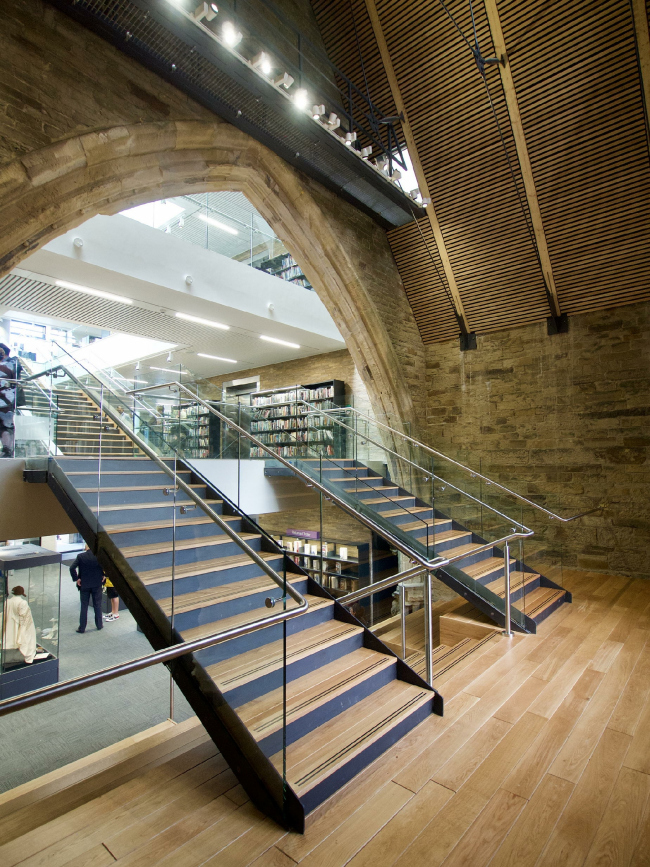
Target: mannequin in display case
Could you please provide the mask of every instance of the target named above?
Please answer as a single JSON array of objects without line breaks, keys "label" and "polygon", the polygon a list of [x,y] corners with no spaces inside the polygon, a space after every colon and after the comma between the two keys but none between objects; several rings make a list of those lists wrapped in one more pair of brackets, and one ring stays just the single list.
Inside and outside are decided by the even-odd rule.
[{"label": "mannequin in display case", "polygon": [[11,590],[12,595],[7,598],[5,613],[5,626],[4,645],[5,651],[19,651],[27,664],[31,664],[34,660],[36,653],[36,632],[31,610],[26,598],[25,591],[22,586],[18,585]]}]

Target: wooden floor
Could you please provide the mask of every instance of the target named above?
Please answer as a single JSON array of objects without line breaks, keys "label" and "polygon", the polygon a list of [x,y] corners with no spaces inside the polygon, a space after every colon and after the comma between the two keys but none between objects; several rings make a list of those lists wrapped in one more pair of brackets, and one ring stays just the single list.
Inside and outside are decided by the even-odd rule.
[{"label": "wooden floor", "polygon": [[368,867],[458,865],[505,867],[580,865],[650,865],[650,599],[650,583],[593,573],[564,573],[564,585],[574,592],[574,603],[551,615],[536,636],[492,639],[484,653],[444,681],[445,716],[428,719],[315,813],[304,836],[288,834],[255,810],[199,726],[192,721],[155,732],[155,749],[133,753],[119,765],[102,758],[102,772],[84,780],[83,769],[73,772],[74,784],[59,792],[53,779],[0,798],[0,864],[54,867],[58,865],[198,867],[203,864],[218,867],[290,867],[297,862],[308,867]]}]

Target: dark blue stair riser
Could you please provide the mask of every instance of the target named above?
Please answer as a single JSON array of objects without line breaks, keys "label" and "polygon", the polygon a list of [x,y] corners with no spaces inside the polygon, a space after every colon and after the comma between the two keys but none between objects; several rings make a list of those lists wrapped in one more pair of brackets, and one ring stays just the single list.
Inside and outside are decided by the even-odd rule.
[{"label": "dark blue stair riser", "polygon": [[[293,681],[354,651],[363,647],[363,633],[355,632],[344,639],[322,648],[317,651],[287,664],[287,681]],[[234,689],[224,691],[224,695],[230,705],[236,708],[248,702],[282,686],[283,679],[282,668],[265,673],[259,677]]]},{"label": "dark blue stair riser", "polygon": [[433,707],[433,693],[431,701],[416,709],[399,724],[388,730],[384,735],[353,758],[336,772],[328,777],[308,792],[303,795],[300,800],[304,807],[305,813],[309,813],[326,800],[420,723],[431,715]]},{"label": "dark blue stair riser", "polygon": [[[158,485],[162,488],[171,486],[172,481],[163,471],[157,473],[139,473],[135,472],[129,473],[124,472],[117,475],[109,474],[105,472],[97,473],[85,473],[81,475],[73,475],[69,477],[75,488],[95,487],[99,484],[102,488],[109,487],[122,487]],[[191,472],[178,473],[178,478],[187,484],[191,482]]]},{"label": "dark blue stair riser", "polygon": [[521,587],[511,592],[510,596],[511,598],[511,603],[515,603],[522,599],[525,595],[531,592],[536,589],[540,586],[540,581],[539,577],[532,582],[526,585],[526,587]]},{"label": "dark blue stair riser", "polygon": [[[103,487],[112,487],[111,483],[102,484],[102,490],[100,494],[100,505],[115,505],[159,502],[162,507],[167,503],[173,505],[173,495],[163,495],[163,489],[169,485],[156,486],[149,490],[117,491],[106,491]],[[97,504],[97,491],[83,492],[81,495],[85,502],[92,506]],[[189,496],[179,489],[176,493],[176,502],[191,502]],[[201,498],[207,498],[205,488],[194,489]]]},{"label": "dark blue stair riser", "polygon": [[[154,462],[148,459],[135,459],[127,460],[118,458],[103,458],[101,464],[103,470],[118,471],[123,471],[127,473],[137,472],[139,470],[159,469],[159,466]],[[57,462],[65,472],[74,472],[83,471],[94,472],[97,466],[97,459],[84,459],[64,456],[55,458]],[[172,469],[174,462],[165,460],[163,462]]]},{"label": "dark blue stair riser", "polygon": [[[116,509],[108,511],[100,509],[100,520],[103,525],[108,526],[125,524],[140,523],[162,520],[173,520],[173,515],[174,507],[172,503],[168,503],[167,505],[163,504],[157,507],[142,509],[137,508],[121,509]],[[221,513],[222,504],[212,504],[211,506],[217,513]],[[176,513],[177,517],[182,518],[180,511],[180,507],[176,506]],[[96,513],[96,504],[90,504],[91,509]]]},{"label": "dark blue stair riser", "polygon": [[[173,538],[177,540],[200,539],[207,536],[220,535],[224,533],[219,525],[212,521],[199,524],[193,524],[183,525],[183,516],[177,514],[177,521],[176,528],[170,527],[145,530],[136,530],[121,532],[115,532],[111,534],[113,541],[122,548],[138,545],[171,542]],[[228,521],[228,526],[241,533],[241,520]]]},{"label": "dark blue stair riser", "polygon": [[[200,651],[196,654],[197,660],[205,667],[281,639],[283,624],[277,624],[231,640],[207,649]],[[304,615],[286,621],[287,635],[292,634],[333,619],[333,606],[328,605],[308,610]]]},{"label": "dark blue stair riser", "polygon": [[[361,681],[354,682],[350,689],[296,720],[289,723],[286,729],[286,738],[287,744],[293,743],[364,699],[392,681],[396,679],[396,665],[392,665]],[[267,756],[271,756],[283,748],[283,734],[281,729],[260,740],[258,744]]]},{"label": "dark blue stair riser", "polygon": [[[177,613],[174,619],[174,624],[177,630],[182,631],[214,622],[214,632],[218,631],[220,620],[260,608],[260,616],[268,610],[265,606],[265,599],[281,597],[283,591],[269,579],[269,587],[260,592],[198,608],[190,611]],[[307,593],[307,578],[305,581],[293,586],[302,594]]]},{"label": "dark blue stair riser", "polygon": [[[418,520],[430,520],[433,516],[433,511],[429,509],[425,511],[414,513],[408,511],[405,509],[397,515],[391,516],[384,519],[398,526],[404,524],[412,523]],[[437,532],[443,532],[452,529],[452,522],[450,518],[448,523],[436,525]],[[395,504],[395,509],[399,508],[401,504]],[[423,529],[424,525],[423,526],[419,529]]]},{"label": "dark blue stair riser", "polygon": [[365,481],[373,481],[377,483],[383,480],[383,484],[389,483],[378,474],[366,469],[362,467],[346,468],[348,467],[323,467],[323,478],[332,481],[339,478],[336,473],[341,473],[340,479],[349,479],[353,480],[357,477],[363,477]]},{"label": "dark blue stair riser", "polygon": [[[260,567],[251,561],[241,565],[216,571],[207,572],[203,574],[184,577],[177,577],[174,582],[174,594],[189,593],[256,577],[262,574]],[[172,584],[171,580],[153,584],[147,586],[148,591],[153,598],[157,600],[168,598],[172,592]],[[267,561],[271,567],[281,574],[282,558],[278,557]]]},{"label": "dark blue stair riser", "polygon": [[[214,544],[183,549],[177,549],[175,554],[171,551],[128,557],[127,559],[131,567],[138,573],[146,572],[154,569],[165,568],[171,569],[173,560],[177,567],[193,563],[199,563],[209,560],[239,555],[243,553],[241,548],[235,541],[228,541],[220,544]],[[245,540],[254,551],[261,551],[261,537]],[[225,538],[225,534],[220,534]]]},{"label": "dark blue stair riser", "polygon": [[491,557],[494,556],[492,548],[486,550],[471,554],[461,560],[454,562],[455,567],[462,570],[464,567],[473,565]]},{"label": "dark blue stair riser", "polygon": [[566,595],[561,595],[555,602],[542,612],[532,618],[537,625],[538,625],[542,622],[561,606],[566,600]]},{"label": "dark blue stair riser", "polygon": [[[472,543],[474,541],[474,537],[472,533],[468,531],[465,535],[457,537],[453,539],[446,540],[435,544],[435,553],[439,554],[457,547]],[[430,534],[428,539],[432,540],[433,538]],[[438,533],[442,532],[436,528]]]}]

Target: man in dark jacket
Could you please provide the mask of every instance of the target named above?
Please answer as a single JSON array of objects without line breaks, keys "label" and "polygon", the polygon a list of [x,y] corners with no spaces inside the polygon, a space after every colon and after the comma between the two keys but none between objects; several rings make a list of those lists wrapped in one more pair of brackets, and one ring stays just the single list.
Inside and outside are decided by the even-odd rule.
[{"label": "man in dark jacket", "polygon": [[103,628],[101,607],[102,595],[102,589],[105,579],[103,571],[94,554],[86,547],[85,551],[78,555],[70,567],[70,574],[80,590],[80,623],[76,631],[83,634],[86,630],[88,606],[91,599],[94,611],[95,625],[98,630]]}]

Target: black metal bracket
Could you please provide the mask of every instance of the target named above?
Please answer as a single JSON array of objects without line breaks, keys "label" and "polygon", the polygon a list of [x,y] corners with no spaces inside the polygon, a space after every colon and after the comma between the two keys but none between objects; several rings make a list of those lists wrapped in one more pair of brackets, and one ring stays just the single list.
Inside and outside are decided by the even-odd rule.
[{"label": "black metal bracket", "polygon": [[567,313],[564,313],[559,316],[549,316],[547,319],[547,334],[551,336],[559,334],[564,334],[569,332],[569,322]]},{"label": "black metal bracket", "polygon": [[473,332],[464,332],[459,335],[460,347],[461,352],[477,349],[477,339],[476,332],[472,331]]}]

